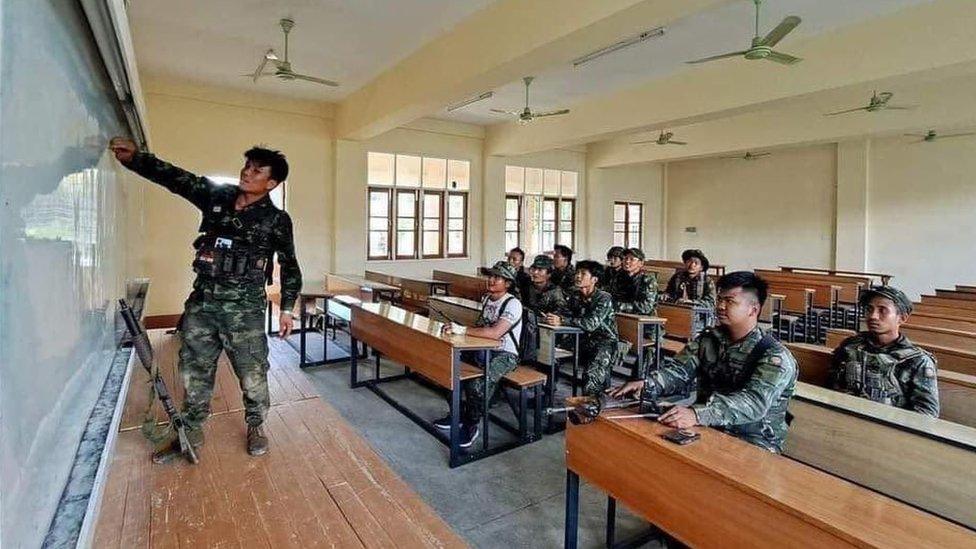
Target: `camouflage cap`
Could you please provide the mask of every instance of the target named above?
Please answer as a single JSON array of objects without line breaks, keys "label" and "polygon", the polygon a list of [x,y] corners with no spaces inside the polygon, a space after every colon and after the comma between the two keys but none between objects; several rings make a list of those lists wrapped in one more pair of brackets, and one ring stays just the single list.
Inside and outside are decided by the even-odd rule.
[{"label": "camouflage cap", "polygon": [[692,258],[698,258],[702,265],[702,270],[707,271],[709,268],[710,264],[707,258],[700,249],[687,249],[683,251],[681,256],[682,262],[686,262]]},{"label": "camouflage cap", "polygon": [[626,250],[620,246],[613,246],[607,251],[606,255],[607,259],[612,258],[622,258]]},{"label": "camouflage cap", "polygon": [[889,299],[893,302],[900,313],[905,314],[910,314],[913,308],[910,299],[900,290],[891,286],[874,286],[862,291],[859,300],[860,307],[864,307],[870,303],[871,299],[877,296]]},{"label": "camouflage cap", "polygon": [[645,255],[643,251],[638,248],[635,247],[631,248],[627,248],[624,252],[624,256],[630,255],[642,261],[646,260],[645,259]]},{"label": "camouflage cap", "polygon": [[506,261],[500,261],[495,263],[493,267],[487,271],[490,276],[495,276],[514,282],[516,281],[517,275],[514,267]]},{"label": "camouflage cap", "polygon": [[535,256],[530,268],[535,268],[551,270],[554,268],[554,263],[552,258],[543,254]]}]

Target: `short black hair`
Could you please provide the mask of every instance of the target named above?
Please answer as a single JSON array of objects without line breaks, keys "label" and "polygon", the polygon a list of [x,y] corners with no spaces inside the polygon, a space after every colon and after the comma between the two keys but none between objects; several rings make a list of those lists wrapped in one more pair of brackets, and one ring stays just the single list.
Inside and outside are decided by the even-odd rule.
[{"label": "short black hair", "polygon": [[571,261],[573,254],[573,250],[567,246],[559,244],[554,246],[553,250],[566,258]]},{"label": "short black hair", "polygon": [[266,148],[256,145],[244,153],[245,159],[252,162],[260,167],[269,167],[271,172],[270,179],[281,183],[286,180],[289,172],[289,167],[286,158],[280,151]]},{"label": "short black hair", "polygon": [[589,260],[578,261],[576,265],[576,271],[585,271],[591,274],[590,275],[599,279],[603,277],[604,273],[604,267],[600,262]]},{"label": "short black hair", "polygon": [[717,288],[718,292],[728,291],[737,288],[742,288],[743,291],[753,294],[758,300],[760,307],[764,305],[768,292],[768,283],[753,272],[745,271],[735,271],[724,275],[717,281]]},{"label": "short black hair", "polygon": [[514,252],[520,255],[524,261],[525,257],[525,253],[524,250],[519,247],[515,247],[508,251],[510,253]]},{"label": "short black hair", "polygon": [[614,246],[609,248],[606,254],[607,260],[614,257],[618,258],[622,258],[625,252],[625,248],[618,246]]}]

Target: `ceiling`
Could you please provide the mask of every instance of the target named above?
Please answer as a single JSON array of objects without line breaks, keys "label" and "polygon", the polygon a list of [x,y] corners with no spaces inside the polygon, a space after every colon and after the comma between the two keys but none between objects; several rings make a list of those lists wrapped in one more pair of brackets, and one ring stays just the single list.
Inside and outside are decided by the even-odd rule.
[{"label": "ceiling", "polygon": [[[492,0],[257,0],[134,0],[127,5],[139,69],[155,76],[170,76],[210,85],[254,90],[296,98],[329,101],[340,100],[429,41],[447,32],[460,21],[491,4]],[[254,83],[241,75],[253,71],[268,48],[273,47],[282,56],[282,34],[277,21],[288,16],[297,23],[290,35],[289,57],[296,72],[339,81],[342,86],[335,88],[299,81],[284,83],[271,78]]]},{"label": "ceiling", "polygon": [[[577,69],[570,63],[537,73],[531,88],[530,103],[533,109],[546,110],[568,107],[590,98],[698,67],[687,65],[684,61],[747,48],[754,31],[754,8],[751,0],[739,0],[682,19],[667,27],[664,36],[648,40],[589,62]],[[762,7],[759,33],[764,35],[788,15],[799,15],[803,21],[776,49],[790,53],[790,44],[795,40],[818,35],[845,26],[884,16],[910,6],[928,3],[933,0],[767,0]],[[524,87],[520,80],[495,88],[493,97],[458,110],[436,114],[437,118],[480,124],[491,124],[510,121],[507,116],[491,113],[489,109],[516,110],[524,106]],[[785,67],[774,66],[771,70],[789,70]]]}]

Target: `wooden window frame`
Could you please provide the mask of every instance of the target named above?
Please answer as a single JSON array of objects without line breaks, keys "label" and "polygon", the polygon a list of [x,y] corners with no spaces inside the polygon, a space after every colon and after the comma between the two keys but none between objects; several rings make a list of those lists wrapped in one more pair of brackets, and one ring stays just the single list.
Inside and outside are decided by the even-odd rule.
[{"label": "wooden window frame", "polygon": [[508,234],[513,231],[507,230],[507,224],[510,220],[507,215],[507,201],[513,199],[517,201],[516,222],[516,246],[521,248],[523,244],[523,232],[522,228],[523,214],[523,195],[515,194],[506,194],[506,202],[505,209],[506,213],[505,220],[506,226],[504,231],[506,243],[507,246]]},{"label": "wooden window frame", "polygon": [[[631,233],[630,228],[631,223],[630,216],[630,206],[640,206],[640,217],[637,222],[638,226],[637,237],[638,243],[637,247],[643,249],[643,221],[644,205],[640,202],[635,202],[615,201],[613,204],[614,209],[618,206],[624,206],[624,228],[623,235],[625,248],[630,247],[630,237]],[[612,223],[619,223],[614,216],[612,216]],[[614,236],[621,231],[612,230]]]},{"label": "wooden window frame", "polygon": [[[445,221],[443,227],[443,239],[445,254],[445,258],[463,258],[468,256],[468,227],[469,217],[468,213],[469,203],[469,193],[465,191],[448,191],[444,200]],[[464,202],[462,214],[462,240],[463,244],[461,253],[449,253],[448,236],[450,232],[457,232],[449,229],[451,219],[457,219],[449,217],[450,211],[448,206],[451,196],[461,196]]]},{"label": "wooden window frame", "polygon": [[[383,187],[368,187],[367,198],[367,240],[366,244],[367,260],[387,260],[391,259],[394,249],[394,241],[392,233],[392,223],[394,206],[392,200],[392,194],[393,188]],[[386,255],[382,256],[375,256],[370,254],[370,240],[371,234],[378,231],[371,230],[370,225],[370,221],[374,218],[380,219],[378,216],[372,216],[370,210],[369,199],[373,193],[386,193],[388,201],[388,212],[386,217],[388,250]]]},{"label": "wooden window frame", "polygon": [[[398,260],[413,259],[418,259],[419,255],[419,237],[418,233],[419,225],[419,210],[418,189],[409,187],[403,188],[398,188],[394,187],[393,192],[394,199],[393,230],[396,237],[393,248],[393,258]],[[408,231],[401,231],[399,227],[400,212],[399,203],[399,195],[413,195],[413,226],[412,231],[414,239],[414,249],[412,254],[408,255],[399,255],[399,233]]]},{"label": "wooden window frame", "polygon": [[557,208],[556,243],[560,243],[560,237],[562,233],[561,227],[562,219],[561,215],[562,205],[563,202],[568,202],[572,205],[571,224],[571,231],[572,235],[570,244],[567,245],[572,249],[575,249],[576,224],[575,226],[577,209],[576,198],[564,198],[560,197],[557,203]]},{"label": "wooden window frame", "polygon": [[[420,228],[419,252],[422,259],[437,259],[445,257],[446,243],[446,196],[445,191],[439,190],[422,190],[420,194],[419,206],[420,214],[419,224]],[[439,222],[438,237],[438,250],[436,254],[432,255],[428,255],[423,252],[424,248],[427,230],[424,227],[424,222],[428,219],[435,219],[426,217],[424,202],[426,195],[430,195],[437,196],[439,200],[439,212],[437,218]]]}]

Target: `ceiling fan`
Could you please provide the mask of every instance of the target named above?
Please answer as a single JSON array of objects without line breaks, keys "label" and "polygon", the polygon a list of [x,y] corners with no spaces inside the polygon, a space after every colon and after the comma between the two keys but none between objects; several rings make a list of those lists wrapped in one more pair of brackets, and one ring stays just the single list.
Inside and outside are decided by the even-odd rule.
[{"label": "ceiling fan", "polygon": [[749,161],[756,160],[763,157],[769,156],[772,154],[768,152],[758,153],[754,153],[747,151],[744,155],[728,156],[720,157],[726,159],[737,159]]},{"label": "ceiling fan", "polygon": [[687,142],[673,140],[674,133],[670,131],[662,131],[657,139],[634,142],[633,144],[645,144],[654,143],[658,145],[687,145]]},{"label": "ceiling fan", "polygon": [[[340,86],[338,82],[294,72],[288,56],[288,40],[289,34],[295,24],[293,20],[285,18],[278,21],[284,34],[284,60],[280,59],[272,48],[266,52],[256,70],[252,73],[243,75],[251,78],[256,83],[261,76],[273,76],[284,81],[302,80],[334,87]],[[269,60],[274,66],[274,70],[270,72],[264,72]]]},{"label": "ceiling fan", "polygon": [[563,109],[541,112],[533,112],[529,106],[529,87],[535,77],[530,76],[525,76],[523,80],[525,87],[525,106],[523,110],[510,111],[495,109],[489,109],[493,112],[517,117],[517,122],[521,124],[525,124],[530,122],[536,118],[563,115],[570,113],[570,109]]},{"label": "ceiling fan", "polygon": [[933,142],[938,140],[958,137],[975,136],[976,132],[971,132],[951,134],[939,134],[934,130],[930,130],[924,134],[903,134],[907,137],[913,137],[920,138],[920,140],[914,142],[917,143]]},{"label": "ceiling fan", "polygon": [[803,60],[794,56],[776,51],[771,49],[800,24],[802,18],[792,15],[785,18],[772,30],[764,37],[760,37],[759,30],[760,9],[763,0],[753,0],[755,7],[755,33],[751,43],[751,47],[747,49],[708,57],[686,62],[690,64],[695,64],[741,56],[748,60],[759,60],[764,59],[787,65],[791,65]]},{"label": "ceiling fan", "polygon": [[901,106],[888,104],[894,94],[886,91],[880,92],[874,91],[867,105],[859,107],[828,113],[824,116],[831,116],[856,112],[858,111],[875,112],[883,110],[913,110],[916,106]]}]

